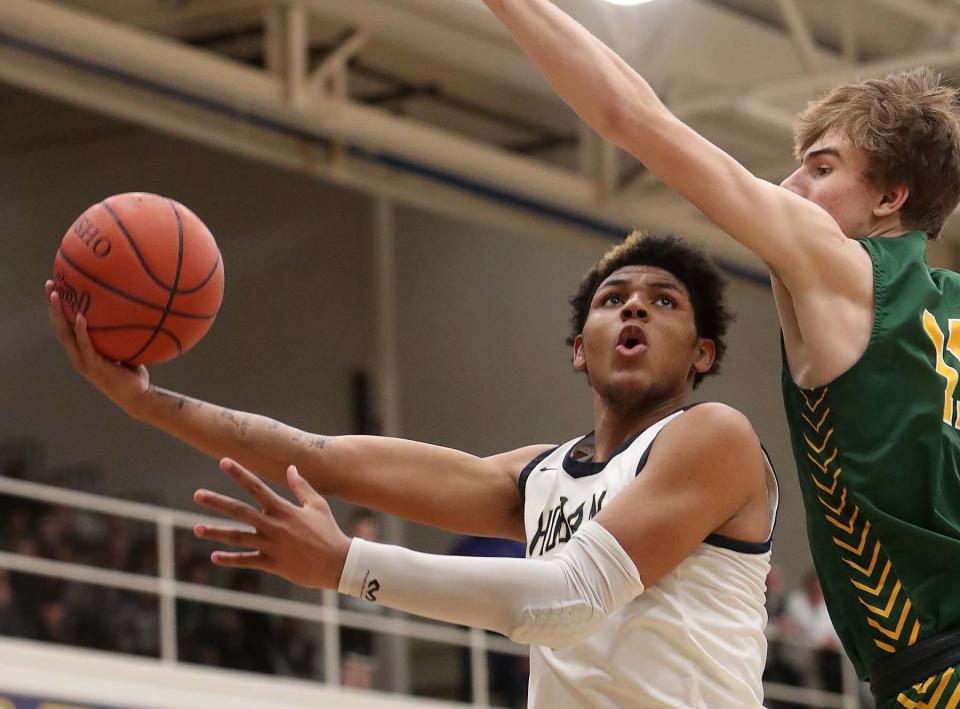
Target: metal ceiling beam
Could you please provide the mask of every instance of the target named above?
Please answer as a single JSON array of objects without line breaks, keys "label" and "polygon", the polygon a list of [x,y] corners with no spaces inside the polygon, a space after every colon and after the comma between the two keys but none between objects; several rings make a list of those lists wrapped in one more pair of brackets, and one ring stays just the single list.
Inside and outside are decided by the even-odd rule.
[{"label": "metal ceiling beam", "polygon": [[451,132],[354,103],[307,97],[301,109],[286,100],[291,91],[277,76],[171,40],[109,22],[97,17],[37,0],[4,0],[0,5],[0,27],[58,53],[67,50],[77,60],[133,76],[138,80],[192,92],[206,102],[211,100],[254,111],[263,116],[279,118],[299,127],[377,150],[385,150],[481,180],[487,180],[526,194],[549,195],[549,199],[558,204],[590,206],[592,190],[586,178],[538,160],[511,155],[501,149]]},{"label": "metal ceiling beam", "polygon": [[780,11],[798,52],[800,59],[807,71],[812,71],[823,67],[824,63],[812,34],[806,21],[795,0],[777,0]]},{"label": "metal ceiling beam", "polygon": [[[836,86],[869,78],[882,77],[890,73],[907,70],[923,65],[944,69],[960,66],[960,49],[949,48],[929,50],[917,53],[851,66],[846,66],[791,80],[772,82],[739,93],[710,96],[677,103],[670,108],[681,119],[689,119],[699,115],[732,110],[745,110],[759,117],[764,113],[757,108],[778,100],[808,100]],[[773,109],[771,125],[778,128],[785,128],[784,117],[788,113],[780,109]]]},{"label": "metal ceiling beam", "polygon": [[[514,231],[535,222],[567,233],[594,229],[608,236],[632,225],[681,231],[722,255],[732,250],[741,268],[756,268],[755,258],[734,246],[687,205],[671,206],[660,219],[660,206],[632,195],[598,203],[593,182],[585,176],[444,131],[349,102],[309,99],[303,110],[287,102],[282,77],[96,17],[38,0],[4,0],[0,5],[0,80],[104,113],[337,182],[388,195],[440,213],[455,203],[462,213],[491,214]],[[331,151],[331,139],[359,148]]]},{"label": "metal ceiling beam", "polygon": [[855,16],[855,8],[861,4],[863,0],[840,0],[840,17],[838,30],[839,32],[842,56],[847,64],[856,65],[858,56],[858,46]]},{"label": "metal ceiling beam", "polygon": [[304,7],[296,2],[283,6],[284,18],[282,25],[283,31],[281,43],[285,56],[283,78],[284,82],[285,96],[292,106],[301,109],[307,104],[307,93],[306,89],[307,79],[309,46],[308,39],[308,16]]},{"label": "metal ceiling beam", "polygon": [[[532,63],[525,60],[519,50],[505,35],[503,41],[492,41],[477,34],[424,15],[418,16],[402,9],[393,3],[374,0],[297,0],[314,13],[350,27],[361,27],[372,36],[388,42],[414,48],[419,53],[442,60],[444,64],[455,66],[475,74],[509,78],[510,83],[537,96],[555,99],[554,92],[536,70]],[[462,3],[453,3],[448,11],[458,8],[463,11]]]},{"label": "metal ceiling beam", "polygon": [[270,7],[272,0],[205,0],[199,3],[194,2],[173,6],[167,2],[162,10],[143,13],[137,3],[119,3],[113,6],[120,11],[112,16],[118,21],[156,31],[172,31],[185,24],[205,20],[211,18]]},{"label": "metal ceiling beam", "polygon": [[307,80],[309,91],[316,95],[328,94],[333,98],[345,99],[347,95],[346,72],[348,61],[365,45],[369,38],[366,32],[358,30],[351,30],[329,53],[314,70]]},{"label": "metal ceiling beam", "polygon": [[408,205],[455,217],[486,221],[512,232],[544,238],[556,238],[569,244],[582,243],[587,248],[600,249],[609,239],[584,239],[590,231],[565,226],[522,213],[450,186],[438,186],[430,180],[412,175],[400,175],[386,168],[353,159],[343,153],[333,153],[321,144],[313,145],[298,137],[280,134],[263,127],[237,122],[233,117],[212,115],[200,107],[185,106],[149,91],[119,84],[106,78],[86,76],[82,71],[62,66],[0,45],[0,81],[161,132],[196,141],[210,147],[343,186],[390,197]]}]

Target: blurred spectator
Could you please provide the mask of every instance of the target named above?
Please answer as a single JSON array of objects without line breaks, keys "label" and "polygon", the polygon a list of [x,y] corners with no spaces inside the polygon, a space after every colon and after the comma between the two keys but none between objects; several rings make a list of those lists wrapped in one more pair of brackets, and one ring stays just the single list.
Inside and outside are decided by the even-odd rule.
[{"label": "blurred spectator", "polygon": [[[124,639],[117,634],[118,630],[114,625],[116,618],[114,611],[120,609],[123,592],[117,589],[85,584],[70,583],[64,591],[64,602],[68,612],[71,634],[80,646],[102,650],[116,650],[125,651],[122,647]],[[110,614],[104,614],[107,608],[111,609]]]},{"label": "blurred spectator", "polygon": [[[233,654],[227,654],[227,666],[242,670],[265,673],[272,673],[270,649],[273,644],[273,629],[268,616],[261,612],[245,610],[231,610],[235,616],[232,643]],[[232,590],[251,594],[260,594],[262,575],[257,572],[248,570],[238,570],[234,574],[231,584]]]},{"label": "blurred spectator", "polygon": [[[158,655],[159,620],[157,597],[93,585],[49,579],[26,573],[5,574],[0,592],[0,616],[6,615],[1,606],[11,603],[18,618],[13,628],[9,619],[3,621],[4,632],[44,641],[152,656]],[[79,512],[65,507],[6,497],[4,504],[7,514],[0,522],[0,548],[14,553],[66,562],[100,566],[120,571],[155,574],[156,544],[151,525],[95,513]],[[137,554],[130,551],[133,538],[137,544]]]},{"label": "blurred spectator", "polygon": [[75,644],[75,637],[69,625],[66,604],[64,600],[66,582],[52,579],[45,579],[40,586],[41,590],[37,605],[39,615],[36,640],[61,644]]},{"label": "blurred spectator", "polygon": [[310,626],[302,621],[293,618],[285,617],[280,620],[278,629],[275,635],[275,641],[271,650],[271,663],[275,674],[290,676],[306,679],[314,679],[319,678],[317,663],[316,643],[310,632]]},{"label": "blurred spectator", "polygon": [[130,566],[130,558],[131,548],[128,528],[121,518],[111,518],[108,523],[108,532],[100,547],[101,555],[98,564],[107,568],[115,570],[127,570]]},{"label": "blurred spectator", "polygon": [[[788,632],[785,627],[784,617],[788,598],[782,568],[774,562],[771,566],[766,582],[766,599],[765,604],[768,617],[767,627],[765,633],[768,640],[768,653],[762,680],[792,686],[803,686],[803,674],[792,661],[783,641]],[[804,705],[768,699],[768,709],[803,709]]]},{"label": "blurred spectator", "polygon": [[[490,698],[495,705],[509,707],[526,707],[529,670],[529,657],[493,652],[487,652]],[[525,546],[523,542],[503,539],[472,536],[464,536],[450,549],[450,554],[455,556],[523,558],[525,554]],[[470,649],[464,648],[461,661],[463,669],[461,675],[460,700],[467,702],[472,702]]]},{"label": "blurred spectator", "polygon": [[[225,666],[217,631],[212,621],[213,607],[199,602],[179,599],[176,604],[179,659],[184,662],[210,666]],[[176,536],[174,553],[176,574],[178,579],[188,583],[203,586],[212,585],[213,565],[199,553],[192,537],[185,533],[180,533]]]},{"label": "blurred spectator", "polygon": [[21,501],[8,497],[0,497],[5,500],[7,510],[2,518],[3,522],[0,528],[0,548],[7,550],[13,550],[21,540],[30,538],[32,531],[31,527],[33,515],[31,511],[32,503],[16,504]]},{"label": "blurred spectator", "polygon": [[813,648],[813,656],[810,669],[815,685],[829,692],[841,692],[843,686],[841,661],[840,657],[841,645],[827,610],[818,578],[813,570],[807,573],[802,588],[789,593],[783,618],[783,623],[786,630],[800,642]]},{"label": "blurred spectator", "polygon": [[0,635],[16,637],[31,637],[35,635],[35,631],[29,621],[25,610],[16,597],[8,572],[0,567]]},{"label": "blurred spectator", "polygon": [[158,597],[146,594],[120,591],[114,597],[114,602],[110,604],[111,610],[108,627],[112,642],[110,648],[120,652],[137,655],[158,657],[160,653],[159,642],[159,616]]},{"label": "blurred spectator", "polygon": [[787,599],[786,587],[782,568],[776,563],[772,563],[766,581],[765,607],[768,617],[768,627],[777,628],[785,611]]},{"label": "blurred spectator", "polygon": [[[374,634],[370,631],[358,628],[341,627],[340,635],[341,657],[341,682],[344,686],[368,689],[373,687],[377,664]],[[376,513],[362,509],[354,512],[349,519],[346,531],[347,536],[360,538],[369,541],[379,541],[381,532],[379,519]],[[383,613],[383,607],[365,600],[348,596],[339,596],[340,607],[346,610],[367,613]]]}]

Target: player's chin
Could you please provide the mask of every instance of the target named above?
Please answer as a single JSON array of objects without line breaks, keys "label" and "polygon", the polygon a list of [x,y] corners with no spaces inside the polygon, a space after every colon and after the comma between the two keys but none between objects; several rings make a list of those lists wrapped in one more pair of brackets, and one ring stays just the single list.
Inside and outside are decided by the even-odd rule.
[{"label": "player's chin", "polygon": [[629,403],[633,401],[637,402],[645,400],[652,390],[656,388],[656,378],[652,373],[641,370],[621,370],[610,374],[603,382],[602,392],[612,401],[618,403]]}]

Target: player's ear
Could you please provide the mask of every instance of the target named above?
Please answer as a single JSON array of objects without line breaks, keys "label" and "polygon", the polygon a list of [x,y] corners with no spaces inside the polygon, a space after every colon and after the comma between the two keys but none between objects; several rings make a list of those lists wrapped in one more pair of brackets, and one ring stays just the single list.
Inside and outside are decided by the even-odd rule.
[{"label": "player's ear", "polygon": [[874,216],[882,218],[894,214],[902,209],[910,194],[909,187],[903,183],[898,183],[884,190],[880,195],[880,200],[873,210]]},{"label": "player's ear", "polygon": [[714,363],[716,356],[716,345],[714,340],[706,338],[698,338],[694,353],[693,368],[694,372],[700,374],[705,374],[710,371]]},{"label": "player's ear", "polygon": [[587,366],[584,347],[583,337],[581,333],[574,338],[573,347],[573,366],[576,371],[586,371]]}]

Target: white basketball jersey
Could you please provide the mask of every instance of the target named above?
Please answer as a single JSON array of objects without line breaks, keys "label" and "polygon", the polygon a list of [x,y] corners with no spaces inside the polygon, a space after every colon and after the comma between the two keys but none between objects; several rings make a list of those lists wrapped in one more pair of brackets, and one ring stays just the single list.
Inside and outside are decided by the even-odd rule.
[{"label": "white basketball jersey", "polygon": [[[735,709],[762,706],[761,678],[766,656],[765,582],[770,563],[770,542],[752,544],[711,534],[693,553],[659,581],[609,617],[596,632],[574,647],[557,650],[532,645],[529,706],[535,709],[564,709],[568,707],[657,707]],[[661,429],[684,411],[666,417],[623,444],[605,464],[574,460],[572,453],[583,438],[574,439],[538,457],[526,466],[520,477],[529,558],[547,558],[557,553],[582,523],[592,518],[642,471],[650,448]],[[778,496],[776,481],[768,462],[768,483],[772,534]]]}]

